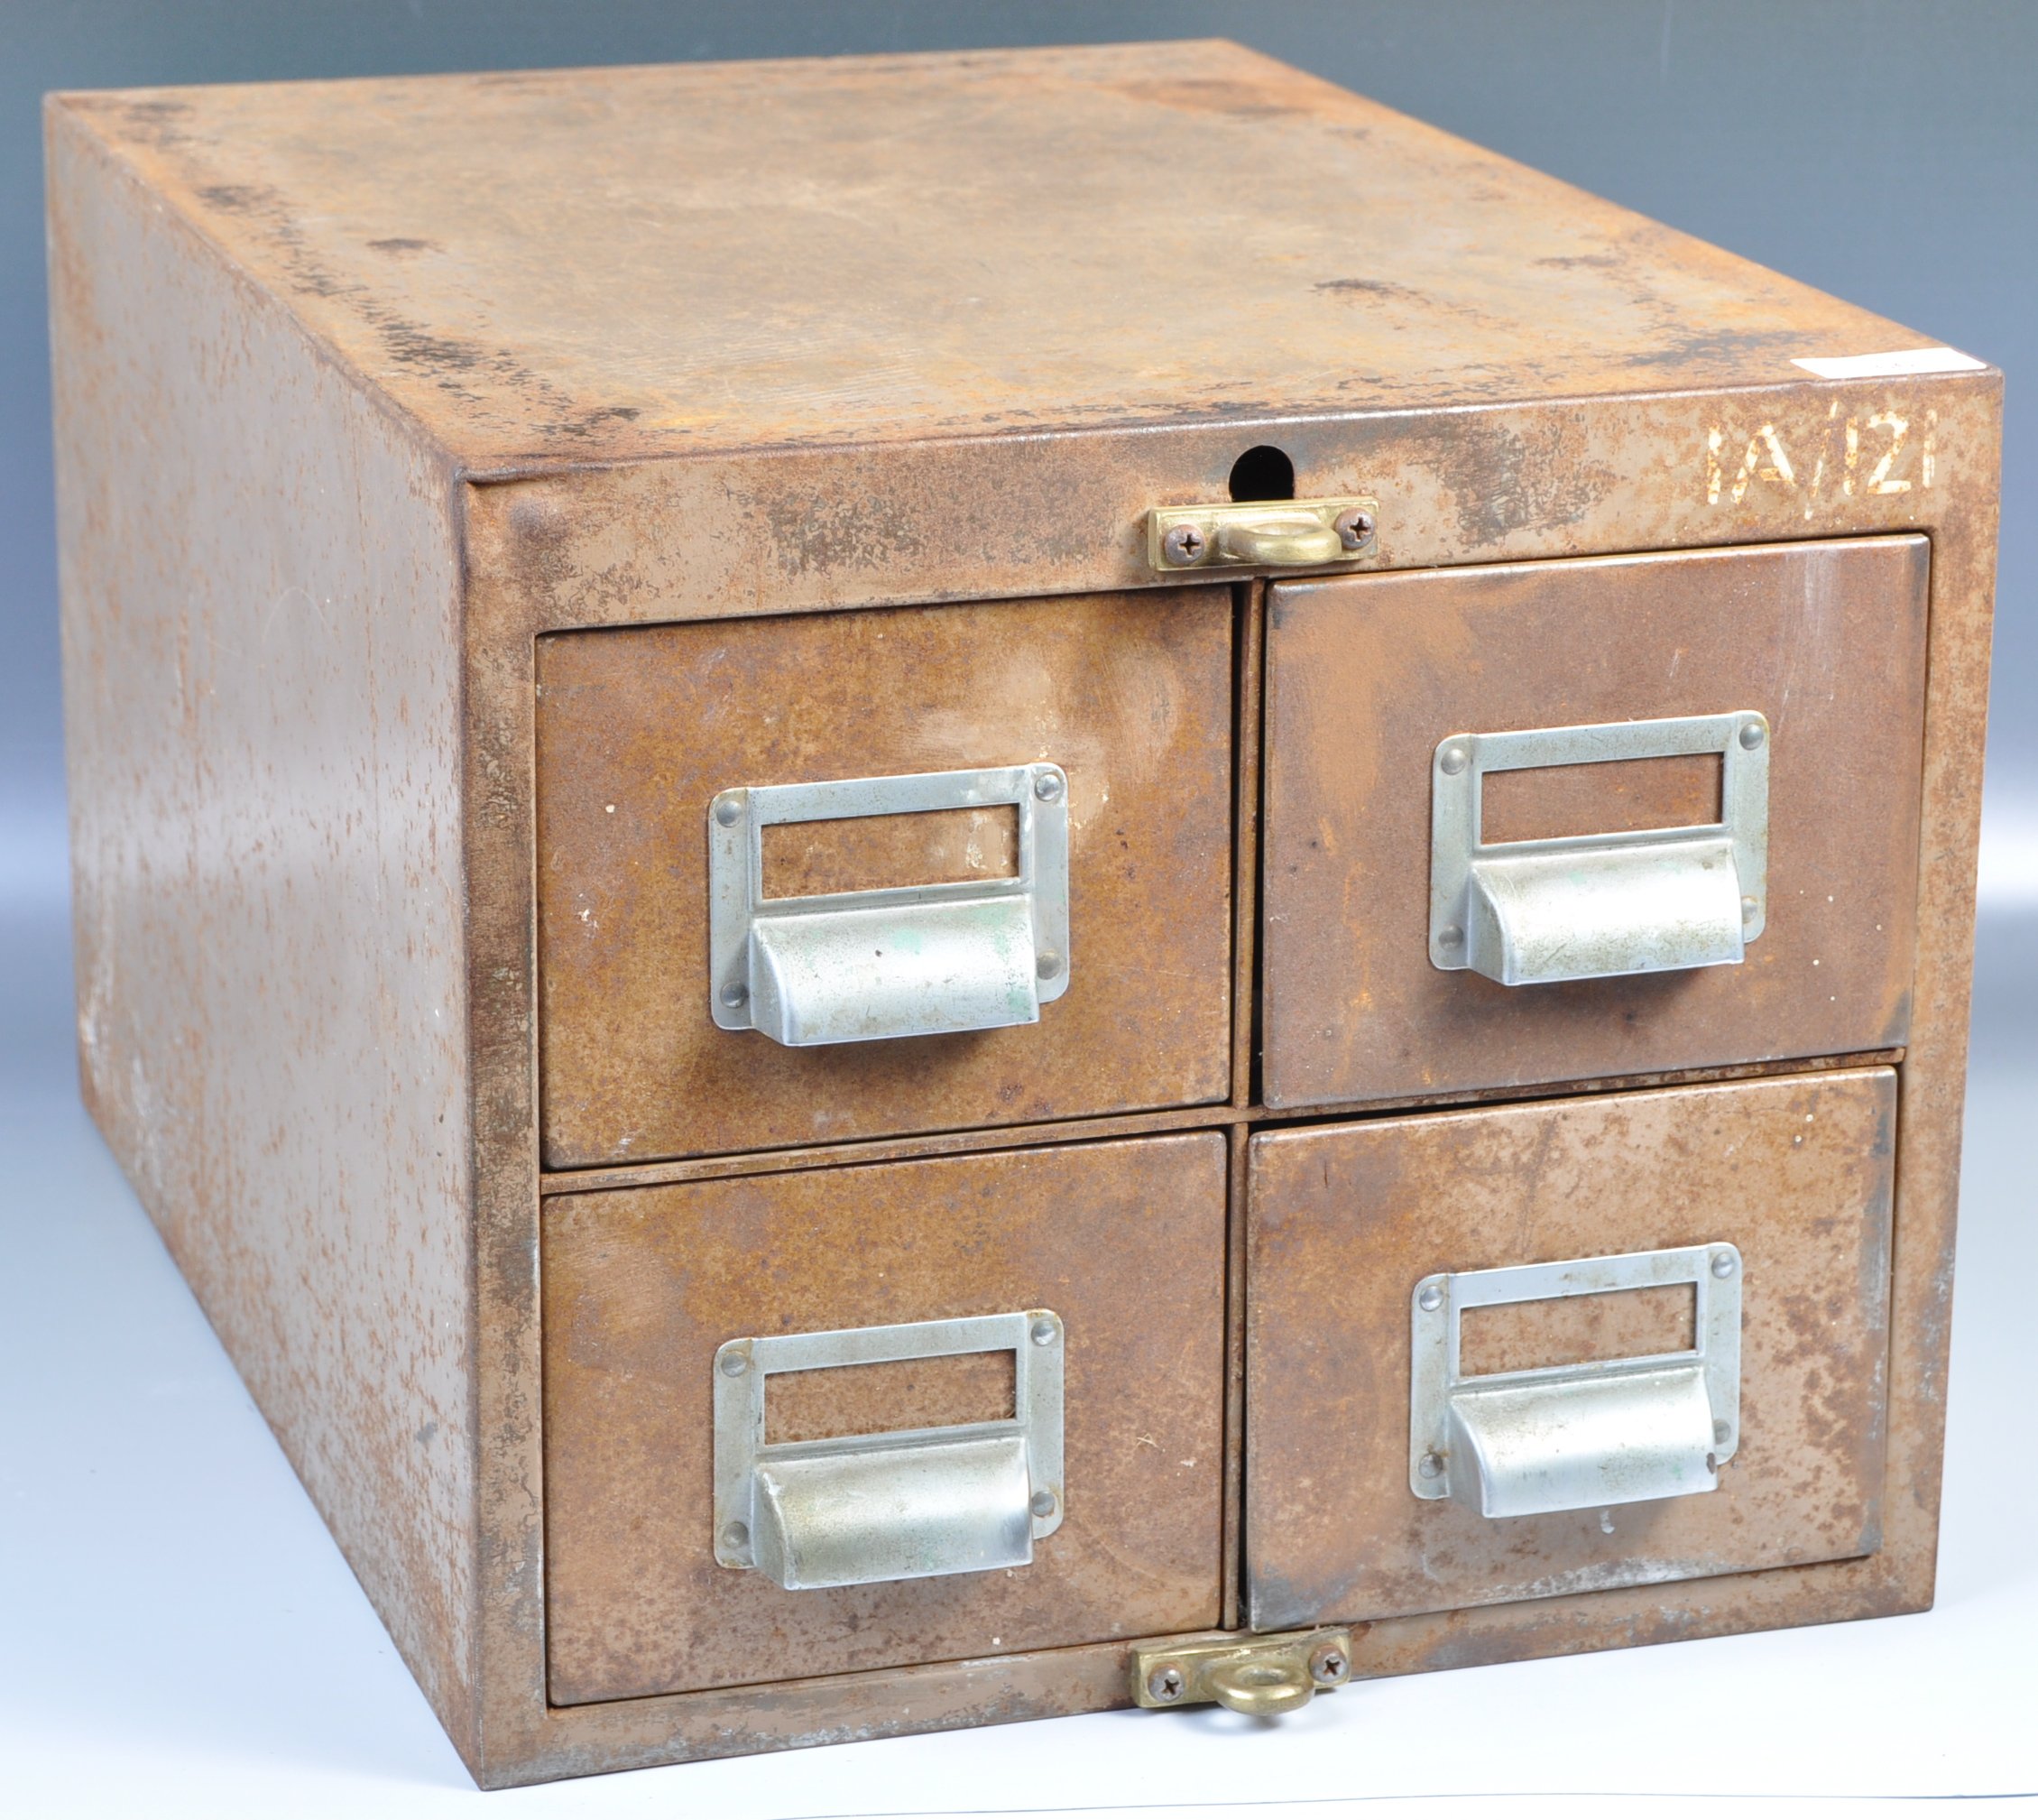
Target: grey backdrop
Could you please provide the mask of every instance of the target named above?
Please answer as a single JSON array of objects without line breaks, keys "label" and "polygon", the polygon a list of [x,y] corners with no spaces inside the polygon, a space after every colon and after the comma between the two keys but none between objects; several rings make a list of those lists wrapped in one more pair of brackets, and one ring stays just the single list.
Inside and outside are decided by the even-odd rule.
[{"label": "grey backdrop", "polygon": [[1991,1794],[2038,1786],[2028,1718],[2038,1584],[2027,1530],[2038,1488],[2032,1450],[2003,1446],[2031,1411],[2030,1285],[2038,1276],[2028,1131],[2038,1092],[2038,530],[2031,506],[2038,426],[2019,382],[2038,368],[2038,0],[1264,0],[1259,5],[746,0],[0,0],[0,1283],[11,1287],[0,1335],[0,1810],[26,1815],[426,1815],[465,1801],[460,1769],[77,1104],[70,1049],[37,106],[46,88],[1225,33],[1247,42],[1994,360],[2011,374],[1996,698],[1939,1607],[1930,1618],[1715,1642],[1374,1686],[1313,1707],[1266,1746],[1192,1720],[1161,1733],[1103,1718],[664,1772],[491,1800],[531,1815],[686,1810],[730,1815],[969,1806],[1332,1797],[1464,1788]]}]

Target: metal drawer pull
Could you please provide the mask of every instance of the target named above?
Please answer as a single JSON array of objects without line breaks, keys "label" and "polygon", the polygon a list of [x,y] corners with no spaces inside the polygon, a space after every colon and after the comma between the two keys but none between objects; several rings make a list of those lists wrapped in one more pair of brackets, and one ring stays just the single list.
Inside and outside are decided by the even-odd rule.
[{"label": "metal drawer pull", "polygon": [[[1070,982],[1066,775],[1053,763],[1003,768],[729,790],[716,795],[708,816],[712,1016],[722,1029],[758,1030],[784,1045],[800,1047],[984,1030],[1038,1021],[1040,1005],[1063,994]],[[1019,812],[1019,875],[769,900],[762,890],[762,830],[766,826],[1006,805]]]},{"label": "metal drawer pull", "polygon": [[[1718,1243],[1616,1256],[1431,1276],[1416,1286],[1412,1303],[1410,1487],[1420,1500],[1452,1498],[1490,1519],[1592,1509],[1716,1490],[1718,1465],[1733,1455],[1738,1440],[1741,1259],[1735,1246]],[[1460,1319],[1462,1309],[1687,1283],[1695,1286],[1693,1351],[1465,1377],[1460,1371]]]},{"label": "metal drawer pull", "polygon": [[[1063,1514],[1063,1327],[1054,1312],[1038,1309],[985,1316],[733,1340],[719,1347],[715,1364],[715,1553],[722,1566],[759,1571],[788,1591],[879,1583],[1018,1567],[1032,1561],[1034,1542],[1058,1529]],[[1014,1418],[957,1426],[774,1444],[765,1440],[765,1382],[769,1374],[999,1351],[1015,1353]]]},{"label": "metal drawer pull", "polygon": [[1319,567],[1356,561],[1377,554],[1377,501],[1370,497],[1349,497],[1156,508],[1148,513],[1148,556],[1152,568],[1168,573],[1194,568]]},{"label": "metal drawer pull", "polygon": [[[1430,957],[1439,970],[1471,969],[1511,986],[1739,963],[1766,919],[1769,730],[1762,714],[1743,711],[1703,716],[1500,733],[1455,734],[1441,741],[1434,752]],[[1482,779],[1491,771],[1711,753],[1722,754],[1721,821],[1701,826],[1487,844],[1480,838]]]}]

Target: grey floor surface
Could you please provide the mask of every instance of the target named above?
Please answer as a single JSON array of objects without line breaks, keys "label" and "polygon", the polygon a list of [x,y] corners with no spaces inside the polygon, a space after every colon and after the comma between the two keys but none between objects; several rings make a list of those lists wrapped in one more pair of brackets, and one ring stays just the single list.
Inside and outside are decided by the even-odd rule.
[{"label": "grey floor surface", "polygon": [[[674,1812],[725,1816],[1151,1810],[1212,1814],[1265,1804],[1301,1814],[1437,1814],[1475,1797],[1478,1812],[1686,1815],[1716,1803],[1641,1801],[1638,1795],[1831,1796],[1821,1812],[1855,1811],[1869,1797],[2006,1794],[2038,1789],[2038,1519],[2037,1330],[2038,912],[1985,921],[1960,1252],[1940,1601],[1927,1616],[1369,1684],[1323,1701],[1274,1729],[1218,1714],[1117,1714],[649,1772],[487,1797],[476,1795],[74,1096],[69,1053],[68,965],[60,914],[0,913],[0,1141],[8,1157],[0,1215],[0,1812],[8,1815],[436,1815],[484,1801],[503,1815]],[[1778,1805],[1743,1798],[1737,1815]]]}]

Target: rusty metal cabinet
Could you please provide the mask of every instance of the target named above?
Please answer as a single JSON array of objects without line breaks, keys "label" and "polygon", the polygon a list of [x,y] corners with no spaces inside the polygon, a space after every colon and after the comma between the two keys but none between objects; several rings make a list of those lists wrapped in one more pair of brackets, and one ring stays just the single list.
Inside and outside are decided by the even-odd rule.
[{"label": "rusty metal cabinet", "polygon": [[1920,1609],[1932,1598],[1997,499],[2001,375],[1960,354],[1233,46],[1190,44],[56,96],[46,112],[80,1065],[89,1106],[449,1733],[484,1784],[1137,1704],[1282,1710],[1328,1686],[1430,1668]]}]

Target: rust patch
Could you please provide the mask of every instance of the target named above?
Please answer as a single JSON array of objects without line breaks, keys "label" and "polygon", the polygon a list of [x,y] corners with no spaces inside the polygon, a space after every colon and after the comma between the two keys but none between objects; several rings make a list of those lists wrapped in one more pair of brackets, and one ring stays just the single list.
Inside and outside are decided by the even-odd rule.
[{"label": "rust patch", "polygon": [[1466,1308],[1462,1313],[1460,1369],[1470,1376],[1685,1351],[1694,1347],[1695,1290],[1685,1283],[1586,1297]]},{"label": "rust patch", "polygon": [[1718,753],[1694,753],[1659,759],[1634,760],[1489,772],[1481,790],[1481,839],[1496,843],[1711,824],[1720,819],[1722,762]]},{"label": "rust patch", "polygon": [[764,896],[778,899],[881,888],[1017,876],[1019,864],[1017,808],[1006,806],[768,826],[761,831]]},{"label": "rust patch", "polygon": [[1004,1351],[774,1374],[766,1379],[766,1440],[773,1444],[1007,1419],[1014,1415],[1016,1375],[1013,1353]]}]

